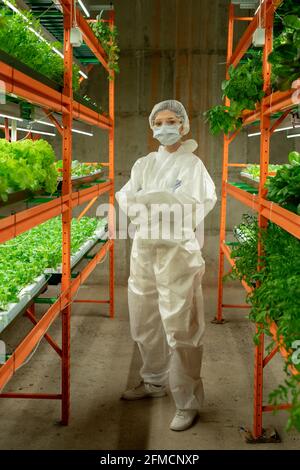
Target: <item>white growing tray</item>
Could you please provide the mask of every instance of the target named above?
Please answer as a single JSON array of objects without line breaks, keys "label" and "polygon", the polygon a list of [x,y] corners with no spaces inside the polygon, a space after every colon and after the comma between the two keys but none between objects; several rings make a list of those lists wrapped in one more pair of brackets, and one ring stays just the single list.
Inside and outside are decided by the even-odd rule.
[{"label": "white growing tray", "polygon": [[[103,172],[102,168],[101,170],[97,170],[88,174],[88,175],[75,176],[71,176],[71,180],[74,181],[79,180],[77,179],[82,179],[97,175],[99,175],[103,173]],[[60,182],[64,181],[63,180],[63,177],[60,177],[59,175],[58,180]]]},{"label": "white growing tray", "polygon": [[250,180],[251,181],[257,182],[258,183],[260,182],[260,178],[258,177],[253,178],[250,174],[242,171],[240,174],[242,174],[240,175]]},{"label": "white growing tray", "polygon": [[46,276],[43,274],[36,278],[34,283],[25,287],[20,291],[19,295],[19,299],[20,299],[18,303],[11,303],[6,311],[0,311],[0,333],[7,327],[26,306],[45,284],[46,284],[47,280]]},{"label": "white growing tray", "polygon": [[[43,274],[37,277],[33,283],[23,288],[19,294],[19,303],[11,303],[6,311],[0,311],[0,333],[11,323],[26,306],[36,295],[47,282],[47,278],[45,274],[52,273],[61,273],[61,264],[55,269],[46,269]],[[71,267],[75,266],[78,261],[95,245],[98,240],[108,238],[108,233],[105,229],[108,220],[104,218],[101,221],[95,231],[93,236],[89,238],[71,258]]]}]

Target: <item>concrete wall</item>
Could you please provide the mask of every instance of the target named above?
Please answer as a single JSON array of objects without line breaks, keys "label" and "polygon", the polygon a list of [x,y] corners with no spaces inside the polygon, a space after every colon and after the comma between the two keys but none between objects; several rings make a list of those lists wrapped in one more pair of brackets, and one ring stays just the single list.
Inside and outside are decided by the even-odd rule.
[{"label": "concrete wall", "polygon": [[[117,190],[128,180],[131,168],[136,159],[146,154],[157,147],[157,143],[152,138],[148,123],[148,115],[155,103],[168,98],[174,98],[183,102],[191,119],[191,136],[198,141],[199,147],[196,153],[202,159],[216,184],[219,196],[222,164],[222,138],[210,136],[208,126],[204,123],[203,112],[213,105],[221,103],[221,83],[225,75],[225,68],[227,37],[227,17],[229,0],[115,0],[116,22],[118,28],[121,49],[120,66],[121,73],[116,77],[116,130],[115,181]],[[206,280],[215,281],[217,272],[220,199],[217,206],[207,219],[204,253],[207,263]],[[74,141],[74,157],[84,161],[90,161],[100,156],[100,161],[105,161],[107,153],[107,135],[98,130],[94,138],[75,136]],[[232,146],[231,157],[232,162],[253,162],[259,159],[259,138],[248,139],[243,131]],[[87,93],[107,110],[107,99],[108,81],[100,67],[95,67],[90,74],[90,79],[84,86]],[[121,283],[126,282],[129,270],[130,241],[116,241],[116,282]],[[276,134],[274,139],[272,162],[284,162],[288,151],[296,144]],[[246,209],[237,202],[229,198],[228,205],[228,232],[240,221],[241,215]],[[99,278],[105,282],[107,273],[107,262],[92,275],[89,282],[97,282]],[[245,25],[239,22],[236,37],[240,36]]]}]

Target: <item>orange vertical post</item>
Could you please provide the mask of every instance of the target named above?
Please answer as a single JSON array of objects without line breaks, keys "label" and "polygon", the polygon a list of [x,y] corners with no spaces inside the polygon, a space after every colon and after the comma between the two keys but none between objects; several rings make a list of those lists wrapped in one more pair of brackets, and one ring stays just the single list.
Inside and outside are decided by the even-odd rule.
[{"label": "orange vertical post", "polygon": [[68,305],[62,310],[62,424],[67,425],[69,421],[70,403],[70,326],[71,304],[71,262],[70,258],[72,205],[71,167],[72,153],[72,118],[73,110],[72,103],[73,99],[72,80],[72,71],[73,55],[72,46],[70,40],[70,33],[73,21],[73,0],[68,5],[64,6],[64,88],[63,93],[66,99],[66,110],[63,114],[62,118],[63,128],[63,175],[62,196],[68,195],[67,203],[67,209],[62,215],[62,240],[63,244],[62,251],[62,282],[61,286],[62,292],[67,292]]},{"label": "orange vertical post", "polygon": [[[260,128],[261,132],[260,147],[260,168],[259,199],[259,203],[258,222],[259,228],[265,228],[268,222],[266,218],[262,216],[263,207],[261,203],[266,196],[265,182],[267,178],[269,161],[271,131],[270,126],[270,116],[266,115],[266,110],[268,106],[263,98],[261,108]],[[253,433],[254,440],[260,438],[263,433],[262,423],[263,409],[263,376],[264,336],[262,333],[259,338],[259,343],[255,348],[254,383],[254,410]],[[263,68],[264,90],[267,94],[270,90],[271,80],[271,66],[267,59],[272,50],[273,42],[273,24],[274,10],[272,7],[272,0],[266,0],[262,7],[264,20],[265,32],[265,42],[263,54]],[[259,238],[258,247],[258,258],[263,254],[263,248],[261,240]],[[256,325],[256,332],[259,329],[259,325]],[[257,269],[260,270],[260,262]]]},{"label": "orange vertical post", "polygon": [[[115,74],[113,70],[110,71],[109,90],[109,115],[111,119],[112,125],[111,129],[109,131],[109,178],[111,182],[111,188],[109,192],[109,236],[113,241],[109,250],[109,281],[110,309],[109,314],[112,319],[114,316],[114,248],[115,226],[114,196],[114,143],[115,121],[114,111],[115,105],[114,87],[115,81]],[[114,10],[111,10],[109,19],[110,27],[114,28]]]},{"label": "orange vertical post", "polygon": [[[222,248],[226,237],[226,220],[227,198],[226,184],[228,179],[228,168],[229,146],[230,144],[228,135],[224,135],[223,154],[222,182],[221,195],[221,205],[220,228],[220,239],[219,262],[218,287],[218,298],[217,315],[214,321],[217,323],[222,323],[223,321],[222,315],[223,293],[224,258],[224,253]],[[229,23],[228,32],[227,55],[227,62],[226,79],[229,79],[228,69],[233,50],[234,17],[234,5],[230,3],[229,10]],[[229,107],[230,101],[226,96],[225,105]]]}]

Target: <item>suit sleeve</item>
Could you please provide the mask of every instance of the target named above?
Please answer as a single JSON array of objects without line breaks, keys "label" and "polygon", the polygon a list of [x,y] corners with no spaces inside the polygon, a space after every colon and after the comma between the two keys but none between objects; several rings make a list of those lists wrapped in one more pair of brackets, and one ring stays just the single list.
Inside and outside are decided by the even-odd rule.
[{"label": "suit sleeve", "polygon": [[150,207],[153,204],[166,204],[168,205],[179,204],[192,212],[194,222],[194,226],[199,224],[213,208],[217,200],[215,186],[210,176],[203,163],[199,160],[195,165],[183,170],[173,188],[165,189],[152,189],[148,191],[140,191],[136,197],[136,202],[145,204]]}]

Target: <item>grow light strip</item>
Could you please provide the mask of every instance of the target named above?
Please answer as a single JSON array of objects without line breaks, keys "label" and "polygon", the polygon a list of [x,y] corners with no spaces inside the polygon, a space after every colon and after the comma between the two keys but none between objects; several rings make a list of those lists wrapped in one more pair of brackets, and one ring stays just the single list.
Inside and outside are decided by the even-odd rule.
[{"label": "grow light strip", "polygon": [[297,134],[287,135],[287,138],[293,138],[300,137],[300,133]]},{"label": "grow light strip", "polygon": [[[75,133],[81,134],[89,136],[93,136],[93,133],[87,131],[83,131],[78,129],[72,128],[72,131]],[[51,127],[55,127],[55,125],[51,123],[38,120],[34,121],[34,122]]]},{"label": "grow light strip", "polygon": [[[292,129],[299,127],[300,127],[300,126],[287,126],[289,127],[279,128],[274,130],[274,134],[276,132],[279,132]],[[256,132],[258,133],[254,133],[248,134],[248,138],[249,137],[260,135],[261,135],[261,132]]]},{"label": "grow light strip", "polygon": [[[46,43],[52,48],[53,52],[54,52],[62,58],[64,58],[64,56],[61,51],[59,51],[56,47],[52,47],[50,43],[42,36],[35,30],[32,27],[28,26],[28,29],[33,33],[41,40]],[[29,22],[28,18],[18,9],[11,3],[7,0],[2,0],[4,4],[8,7],[13,11],[18,14],[27,22]],[[88,77],[84,72],[80,70],[79,73],[83,78],[87,79]],[[88,16],[90,16],[89,14],[88,12]]]},{"label": "grow light strip", "polygon": [[78,2],[80,6],[88,18],[89,16],[90,18],[90,14],[86,7],[82,1],[83,0],[78,0]]},{"label": "grow light strip", "polygon": [[93,133],[88,132],[75,129],[72,128],[72,131],[75,133],[81,134],[89,136],[91,136],[92,138],[93,134]]},{"label": "grow light strip", "polygon": [[[15,130],[20,131],[22,131],[27,133],[31,133],[45,135],[52,136],[56,136],[56,134],[55,133],[51,133],[42,131],[28,129],[24,128],[19,128],[19,127]],[[5,128],[5,126],[4,125],[0,125],[0,128]]]},{"label": "grow light strip", "polygon": [[51,123],[38,120],[33,121],[36,123],[37,123],[51,127],[55,127],[55,125]]},{"label": "grow light strip", "polygon": [[86,74],[82,71],[80,69],[79,73],[83,78],[87,79],[88,78],[87,74]]},{"label": "grow light strip", "polygon": [[254,133],[248,134],[248,137],[252,137],[256,136],[261,135],[261,132],[256,132],[258,133]]},{"label": "grow light strip", "polygon": [[6,118],[18,121],[22,121],[24,120],[18,117],[8,115],[4,114],[0,114],[0,117]]}]

